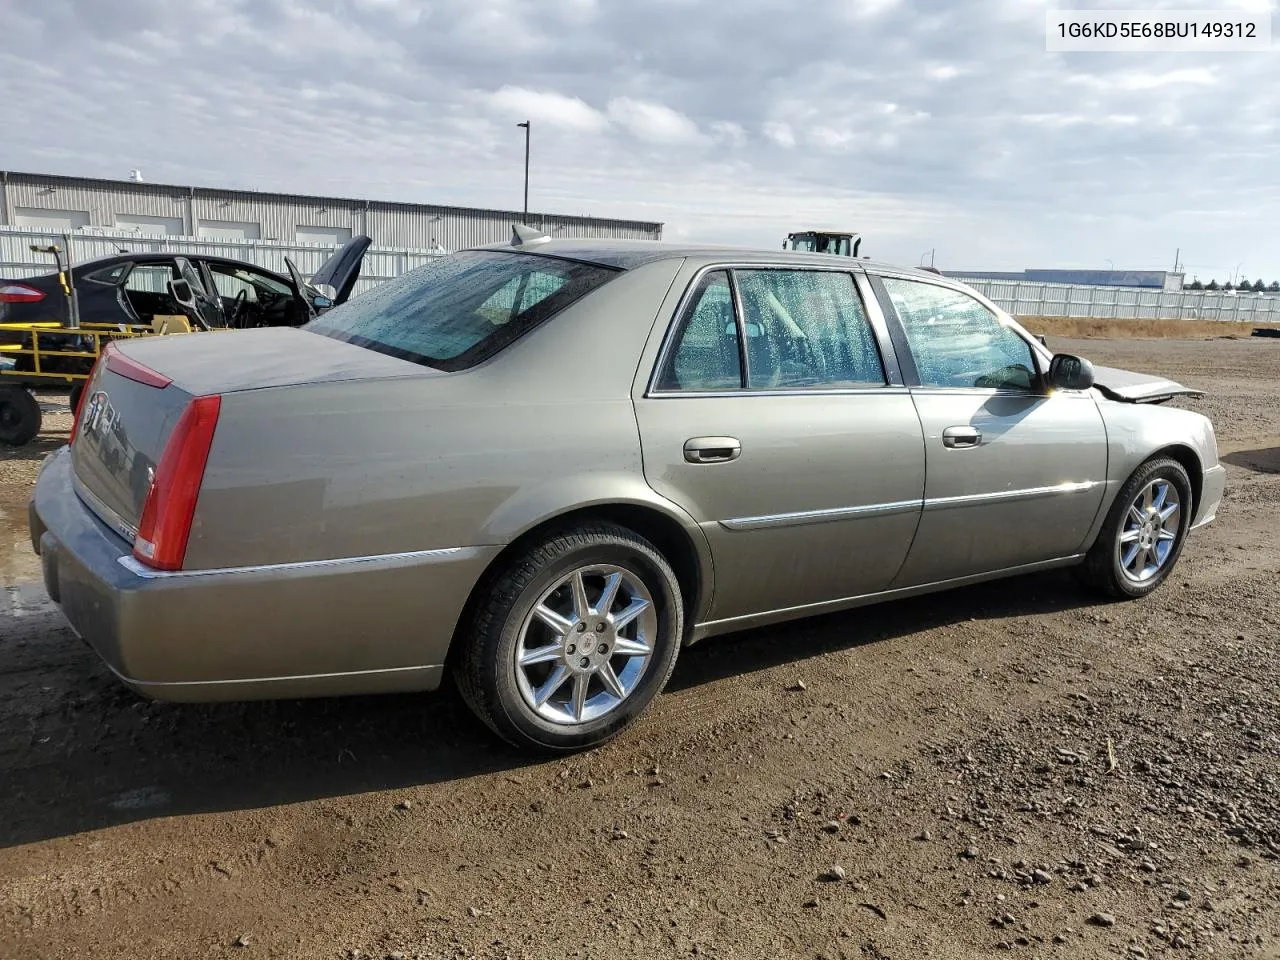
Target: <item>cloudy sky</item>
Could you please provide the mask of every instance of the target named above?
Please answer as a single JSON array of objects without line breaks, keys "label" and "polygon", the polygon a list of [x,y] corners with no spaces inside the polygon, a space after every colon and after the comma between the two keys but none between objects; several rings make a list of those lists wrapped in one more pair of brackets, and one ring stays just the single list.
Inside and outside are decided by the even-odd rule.
[{"label": "cloudy sky", "polygon": [[[1058,266],[1156,268],[1171,266],[1177,246],[1189,272],[1225,280],[1232,272],[1280,279],[1280,52],[1205,54],[1047,54],[1042,0],[216,0],[0,0],[0,169],[123,178],[135,166],[152,181],[519,209],[523,174],[523,119],[533,120],[532,209],[664,221],[667,238],[777,246],[787,230],[812,225],[857,230],[876,258],[915,264],[933,248],[942,268]],[[1060,7],[1216,9],[1223,0],[1063,1]],[[1234,6],[1271,10],[1272,0],[1242,1]]]}]

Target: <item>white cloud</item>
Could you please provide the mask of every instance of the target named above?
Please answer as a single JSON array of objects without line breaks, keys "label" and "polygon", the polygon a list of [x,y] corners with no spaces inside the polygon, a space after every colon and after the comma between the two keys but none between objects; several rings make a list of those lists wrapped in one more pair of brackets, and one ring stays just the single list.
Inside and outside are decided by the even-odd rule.
[{"label": "white cloud", "polygon": [[728,121],[714,121],[708,128],[715,139],[736,148],[744,146],[747,141],[746,131],[741,124]]},{"label": "white cloud", "polygon": [[[773,0],[735,0],[731,15],[710,0],[654,0],[646,4],[573,0],[51,0],[25,4],[0,0],[6,41],[0,51],[2,105],[36,106],[4,130],[6,167],[112,178],[140,166],[151,180],[517,209],[522,199],[523,119],[534,122],[530,203],[541,210],[667,220],[669,235],[772,245],[799,221],[823,219],[864,233],[871,254],[915,263],[922,248],[938,247],[939,266],[1020,266],[1095,260],[1100,223],[1117,262],[1164,258],[1171,237],[1194,251],[1185,257],[1207,278],[1217,263],[1280,263],[1280,238],[1272,223],[1280,195],[1273,167],[1280,143],[1275,107],[1280,61],[1266,56],[1048,55],[1043,50],[1043,0],[824,0],[796,7]],[[140,64],[164,80],[139,98],[135,79]],[[1152,6],[1190,10],[1193,1],[1153,0]]]},{"label": "white cloud", "polygon": [[764,136],[775,144],[786,149],[794,148],[796,144],[796,138],[791,125],[785,122],[769,121],[762,124],[762,132]]},{"label": "white cloud", "polygon": [[696,124],[685,115],[660,103],[626,97],[617,97],[608,102],[608,118],[637,138],[651,143],[662,144],[690,143],[698,140],[700,135]]},{"label": "white cloud", "polygon": [[576,131],[598,132],[608,124],[605,116],[579,98],[548,91],[537,91],[515,86],[504,86],[488,97],[489,105],[496,110],[522,120],[527,119],[533,122]]}]

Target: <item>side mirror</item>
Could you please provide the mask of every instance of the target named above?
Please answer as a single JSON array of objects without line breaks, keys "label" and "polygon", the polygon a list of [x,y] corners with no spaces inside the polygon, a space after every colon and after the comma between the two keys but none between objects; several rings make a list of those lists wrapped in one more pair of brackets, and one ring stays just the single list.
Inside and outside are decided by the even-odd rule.
[{"label": "side mirror", "polygon": [[195,309],[195,298],[190,284],[186,279],[171,279],[168,284],[171,296],[182,306],[189,309]]},{"label": "side mirror", "polygon": [[1094,385],[1094,374],[1092,364],[1087,360],[1073,355],[1063,354],[1055,354],[1051,360],[1047,377],[1049,385],[1054,389],[1073,390],[1086,390]]}]

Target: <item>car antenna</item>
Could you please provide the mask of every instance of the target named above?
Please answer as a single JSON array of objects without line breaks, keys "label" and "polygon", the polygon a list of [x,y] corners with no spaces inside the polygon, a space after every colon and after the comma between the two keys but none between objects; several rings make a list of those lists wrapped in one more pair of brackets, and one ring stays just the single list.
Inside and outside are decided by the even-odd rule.
[{"label": "car antenna", "polygon": [[524,224],[513,224],[512,246],[519,246],[550,241],[551,237],[543,232]]}]

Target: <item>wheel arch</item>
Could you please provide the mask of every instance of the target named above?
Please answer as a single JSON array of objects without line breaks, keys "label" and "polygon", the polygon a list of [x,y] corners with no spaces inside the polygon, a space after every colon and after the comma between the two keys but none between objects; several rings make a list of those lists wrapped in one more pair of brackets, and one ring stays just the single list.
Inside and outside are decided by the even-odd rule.
[{"label": "wheel arch", "polygon": [[1204,480],[1203,465],[1197,452],[1186,444],[1174,443],[1165,446],[1155,451],[1142,462],[1145,463],[1155,459],[1166,458],[1175,460],[1186,470],[1191,485],[1192,495],[1192,502],[1189,514],[1194,517],[1200,506]]},{"label": "wheel arch", "polygon": [[558,532],[594,521],[610,522],[629,529],[653,543],[671,566],[680,585],[683,601],[686,639],[710,597],[713,577],[709,547],[704,536],[692,519],[677,514],[675,509],[648,500],[617,500],[570,507],[540,518],[513,537],[489,563],[469,594],[451,640],[447,662],[453,661],[461,647],[462,633],[468,629],[476,608],[501,570],[516,556],[533,544]]}]

